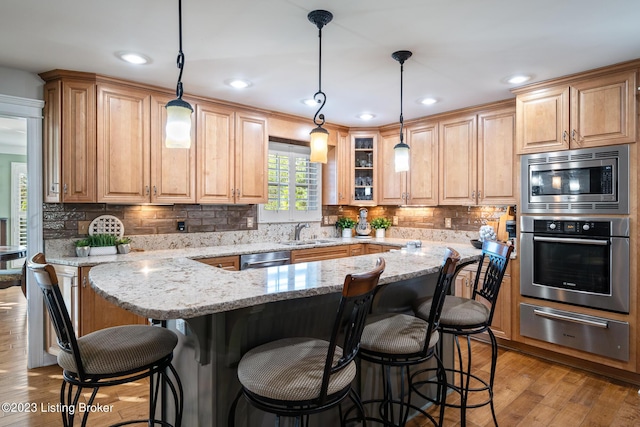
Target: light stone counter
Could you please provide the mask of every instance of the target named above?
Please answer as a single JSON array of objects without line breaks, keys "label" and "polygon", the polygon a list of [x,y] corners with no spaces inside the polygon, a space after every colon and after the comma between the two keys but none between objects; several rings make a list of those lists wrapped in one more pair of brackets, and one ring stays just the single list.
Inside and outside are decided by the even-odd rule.
[{"label": "light stone counter", "polygon": [[[380,279],[380,285],[407,280],[437,272],[443,260],[445,245],[460,252],[463,262],[477,256],[482,252],[469,245],[438,242],[423,242],[423,249],[410,252],[406,250],[315,262],[241,271],[227,271],[186,258],[191,257],[221,256],[219,250],[214,254],[207,252],[208,248],[197,248],[172,251],[173,258],[158,254],[139,261],[120,262],[116,260],[94,266],[89,273],[89,279],[96,292],[109,301],[134,313],[149,318],[162,319],[192,318],[209,314],[224,312],[271,302],[340,292],[346,274],[361,272],[372,269],[378,256],[386,260],[386,269]],[[258,246],[271,244],[252,245],[253,253]],[[385,240],[384,244],[392,244]],[[179,259],[175,257],[179,251]]]}]

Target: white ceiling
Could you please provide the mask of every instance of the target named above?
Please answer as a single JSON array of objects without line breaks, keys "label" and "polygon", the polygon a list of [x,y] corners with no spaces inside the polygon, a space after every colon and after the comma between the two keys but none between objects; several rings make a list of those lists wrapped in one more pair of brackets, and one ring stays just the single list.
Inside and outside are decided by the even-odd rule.
[{"label": "white ceiling", "polygon": [[[400,65],[390,57],[395,50],[413,50],[413,56],[404,65],[404,120],[513,97],[503,78],[516,73],[530,73],[536,82],[640,57],[640,0],[324,0],[183,0],[183,48],[186,58],[183,81],[186,92],[312,118],[315,108],[302,105],[301,100],[312,96],[318,89],[318,30],[307,18],[308,11],[325,8],[334,14],[334,20],[323,29],[322,88],[329,98],[323,111],[328,122],[352,126],[376,126],[398,122],[400,103]],[[0,65],[38,73],[56,68],[101,73],[174,89],[178,73],[175,62],[178,48],[177,0],[44,1],[40,0],[5,0],[0,15]],[[151,64],[136,67],[117,59],[115,51],[135,50],[152,58]],[[250,88],[238,92],[223,83],[230,78],[244,78],[254,82]],[[433,96],[441,101],[429,107],[417,103],[418,98]],[[368,123],[355,117],[364,111],[377,115]]]}]

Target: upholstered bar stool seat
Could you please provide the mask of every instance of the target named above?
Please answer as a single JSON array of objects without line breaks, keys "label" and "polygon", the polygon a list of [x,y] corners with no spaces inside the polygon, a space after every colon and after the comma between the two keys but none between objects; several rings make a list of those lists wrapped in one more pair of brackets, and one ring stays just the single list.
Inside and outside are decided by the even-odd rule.
[{"label": "upholstered bar stool seat", "polygon": [[[245,354],[238,367],[238,379],[249,392],[268,398],[287,401],[301,401],[319,398],[323,377],[324,366],[330,342],[322,340],[309,338],[288,338],[262,345],[251,350]],[[332,395],[348,387],[355,377],[357,372],[355,362],[351,361],[346,368],[331,376],[329,380],[327,394]],[[334,363],[342,357],[342,350],[339,346],[335,348]]]},{"label": "upholstered bar stool seat", "polygon": [[[453,326],[469,326],[483,324],[487,322],[491,313],[490,309],[483,304],[475,300],[454,296],[447,296],[445,301],[441,318],[441,324]],[[426,317],[430,310],[432,300],[428,299],[417,306],[416,312],[420,313],[421,317]]]},{"label": "upholstered bar stool seat", "polygon": [[[361,348],[374,352],[390,354],[411,354],[418,353],[424,348],[428,326],[427,322],[414,316],[402,314],[385,313],[380,315],[370,315],[361,340]],[[429,348],[433,347],[438,341],[439,337],[439,331],[435,330],[431,333],[428,345]]]}]

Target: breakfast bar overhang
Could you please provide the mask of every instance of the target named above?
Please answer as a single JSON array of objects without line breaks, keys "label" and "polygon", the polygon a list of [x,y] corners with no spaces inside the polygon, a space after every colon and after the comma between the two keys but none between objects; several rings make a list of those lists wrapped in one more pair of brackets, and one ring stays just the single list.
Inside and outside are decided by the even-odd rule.
[{"label": "breakfast bar overhang", "polygon": [[[447,246],[460,252],[462,262],[479,258],[480,251],[467,245],[432,242],[414,251],[401,250],[392,252],[242,271],[226,271],[186,258],[113,263],[97,265],[90,270],[89,281],[97,293],[109,301],[136,314],[155,320],[161,320],[179,335],[179,343],[174,353],[174,364],[180,375],[185,389],[183,425],[214,426],[226,425],[228,409],[239,388],[236,372],[237,363],[246,351],[265,342],[288,336],[309,336],[323,338],[328,337],[345,275],[371,270],[379,256],[386,260],[386,268],[379,281],[380,290],[377,294],[373,310],[409,310],[414,299],[431,293]],[[258,411],[241,406],[236,426],[273,425],[272,418]],[[363,363],[360,373],[363,396],[378,393],[370,385],[380,383],[372,378],[377,374]],[[323,422],[332,422],[336,414],[323,415]],[[450,353],[444,357],[446,365],[453,358]]]}]

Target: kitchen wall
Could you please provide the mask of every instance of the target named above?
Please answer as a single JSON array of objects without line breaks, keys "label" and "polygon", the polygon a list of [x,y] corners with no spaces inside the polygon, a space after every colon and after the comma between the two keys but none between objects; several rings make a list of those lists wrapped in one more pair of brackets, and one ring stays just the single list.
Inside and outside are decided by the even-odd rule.
[{"label": "kitchen wall", "polygon": [[43,100],[43,88],[44,82],[36,74],[20,70],[4,67],[0,67],[0,94],[31,99]]}]

